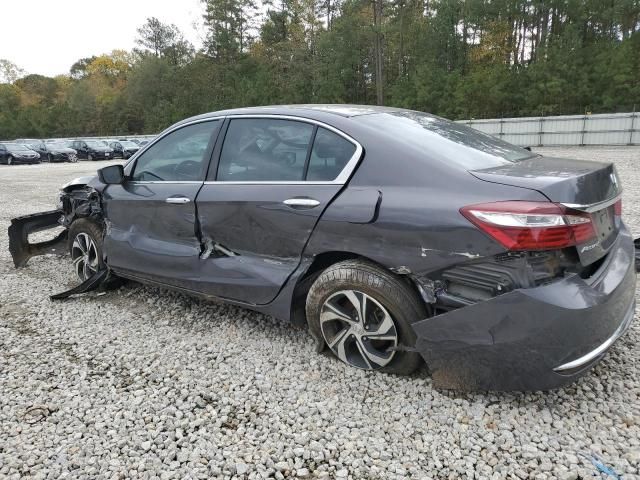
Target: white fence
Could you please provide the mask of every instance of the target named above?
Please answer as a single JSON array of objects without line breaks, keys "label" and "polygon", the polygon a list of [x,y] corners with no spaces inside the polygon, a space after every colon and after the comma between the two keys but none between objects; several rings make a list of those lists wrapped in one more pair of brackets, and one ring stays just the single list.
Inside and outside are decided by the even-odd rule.
[{"label": "white fence", "polygon": [[574,146],[593,145],[640,145],[640,112],[627,113],[536,117],[511,118],[495,119],[464,120],[458,121],[476,129],[498,137],[516,145],[527,146],[549,146],[570,145]]}]

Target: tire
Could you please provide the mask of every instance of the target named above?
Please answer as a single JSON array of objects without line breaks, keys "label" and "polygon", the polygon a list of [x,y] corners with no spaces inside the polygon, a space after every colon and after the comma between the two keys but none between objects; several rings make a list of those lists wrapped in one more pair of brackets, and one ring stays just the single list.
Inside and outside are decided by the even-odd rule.
[{"label": "tire", "polygon": [[5,164],[9,165],[13,165],[14,163],[13,157],[12,156],[8,156],[7,159],[7,163]]},{"label": "tire", "polygon": [[94,160],[92,154],[88,154],[87,156],[87,160],[89,161],[93,161]]},{"label": "tire", "polygon": [[74,221],[71,225],[68,232],[68,249],[71,256],[75,272],[80,281],[83,282],[97,271],[106,268],[103,258],[103,230],[100,225],[86,218],[82,218]]},{"label": "tire", "polygon": [[[422,359],[417,352],[404,351],[401,347],[414,347],[416,338],[410,324],[428,317],[427,309],[417,293],[405,281],[371,262],[360,260],[348,260],[334,264],[322,272],[311,286],[306,299],[306,311],[307,321],[312,334],[323,341],[342,361],[354,367],[408,376],[422,364]],[[364,309],[355,307],[356,302],[365,303],[365,319],[356,314]]]}]

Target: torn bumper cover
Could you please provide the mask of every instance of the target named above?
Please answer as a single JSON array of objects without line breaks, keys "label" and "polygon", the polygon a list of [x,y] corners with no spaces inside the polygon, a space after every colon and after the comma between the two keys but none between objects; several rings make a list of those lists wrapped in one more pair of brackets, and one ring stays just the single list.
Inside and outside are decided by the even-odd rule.
[{"label": "torn bumper cover", "polygon": [[564,386],[589,370],[630,326],[635,312],[635,247],[629,234],[625,229],[601,266],[589,279],[583,279],[576,275],[540,287],[515,290],[491,299],[420,321],[412,325],[417,336],[416,349],[422,355],[430,369],[436,388],[461,390],[545,390]]},{"label": "torn bumper cover", "polygon": [[37,243],[29,243],[28,236],[30,234],[60,226],[59,220],[63,214],[61,210],[54,210],[15,218],[11,220],[11,224],[8,229],[9,243],[9,250],[12,256],[15,267],[17,268],[25,266],[28,260],[33,256],[49,254],[56,254],[60,255],[66,253],[67,235],[66,229],[51,240]]}]

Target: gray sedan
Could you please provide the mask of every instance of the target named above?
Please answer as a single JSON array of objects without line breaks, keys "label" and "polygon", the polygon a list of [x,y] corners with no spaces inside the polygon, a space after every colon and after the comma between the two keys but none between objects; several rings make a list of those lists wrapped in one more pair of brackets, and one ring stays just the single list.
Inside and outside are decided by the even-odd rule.
[{"label": "gray sedan", "polygon": [[[349,367],[408,375],[426,361],[437,387],[460,389],[534,390],[561,387],[586,372],[629,327],[634,315],[636,278],[633,241],[621,218],[621,184],[613,164],[543,157],[458,124],[425,113],[393,108],[335,105],[305,105],[228,110],[197,116],[171,126],[122,165],[105,166],[96,177],[80,178],[61,188],[59,210],[14,219],[10,231],[10,247],[16,266],[24,265],[30,256],[66,247],[82,285],[58,298],[104,286],[115,279],[132,279],[257,310],[308,328],[319,350],[328,349]],[[26,244],[27,233],[59,224],[67,228],[59,238],[42,245]]]}]

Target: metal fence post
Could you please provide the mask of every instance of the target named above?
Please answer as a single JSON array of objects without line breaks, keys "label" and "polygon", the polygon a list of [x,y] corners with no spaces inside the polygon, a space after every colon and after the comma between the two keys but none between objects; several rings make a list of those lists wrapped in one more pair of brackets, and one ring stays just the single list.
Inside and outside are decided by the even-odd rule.
[{"label": "metal fence post", "polygon": [[634,103],[633,111],[631,115],[631,123],[629,133],[629,140],[628,145],[633,145],[633,137],[635,124],[636,110],[635,112],[636,106]]},{"label": "metal fence post", "polygon": [[586,125],[587,117],[586,112],[583,117],[583,122],[582,126],[581,137],[580,146],[585,146],[584,140],[586,131]]},{"label": "metal fence post", "polygon": [[541,115],[539,118],[539,131],[538,133],[539,137],[538,146],[542,147],[543,145],[543,132],[544,116]]}]

